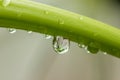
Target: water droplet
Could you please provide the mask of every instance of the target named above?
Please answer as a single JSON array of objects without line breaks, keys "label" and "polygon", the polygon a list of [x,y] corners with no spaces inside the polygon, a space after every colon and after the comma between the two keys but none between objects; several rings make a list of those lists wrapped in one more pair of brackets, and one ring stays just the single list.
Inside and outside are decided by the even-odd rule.
[{"label": "water droplet", "polygon": [[87,49],[90,53],[95,54],[99,52],[99,49],[95,47],[89,46],[88,45]]},{"label": "water droplet", "polygon": [[10,28],[8,29],[9,33],[11,33],[12,34],[16,32],[16,29],[12,28]]},{"label": "water droplet", "polygon": [[99,44],[96,42],[90,42],[88,45],[87,50],[91,52],[89,53],[95,54],[99,52]]},{"label": "water droplet", "polygon": [[27,31],[27,33],[31,34],[33,32],[31,31]]},{"label": "water droplet", "polygon": [[59,24],[64,24],[64,20],[60,19],[58,21]]},{"label": "water droplet", "polygon": [[53,47],[56,53],[57,52],[59,54],[63,54],[67,52],[68,52],[70,44],[69,40],[59,36],[55,36],[57,37],[54,37],[53,42]]},{"label": "water droplet", "polygon": [[6,7],[10,4],[11,0],[2,0],[2,4],[5,8]]},{"label": "water droplet", "polygon": [[51,39],[53,37],[50,35],[46,35],[45,33],[45,39]]}]

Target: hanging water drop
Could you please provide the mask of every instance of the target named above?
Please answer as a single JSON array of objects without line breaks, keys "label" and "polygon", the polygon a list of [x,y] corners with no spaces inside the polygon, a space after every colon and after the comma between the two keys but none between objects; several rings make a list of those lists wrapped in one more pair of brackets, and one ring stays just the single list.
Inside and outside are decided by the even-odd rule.
[{"label": "hanging water drop", "polygon": [[28,34],[31,34],[33,32],[31,31],[27,31]]},{"label": "hanging water drop", "polygon": [[5,8],[6,7],[10,4],[11,0],[2,0],[2,4]]},{"label": "hanging water drop", "polygon": [[64,53],[68,52],[70,45],[70,44],[69,40],[59,36],[55,36],[57,37],[54,37],[53,42],[53,47],[56,53],[60,54],[64,54]]},{"label": "hanging water drop", "polygon": [[96,54],[99,52],[99,44],[96,42],[90,42],[87,47],[87,50],[91,52],[89,53]]},{"label": "hanging water drop", "polygon": [[45,33],[45,39],[51,39],[53,37],[50,35],[46,35]]},{"label": "hanging water drop", "polygon": [[95,54],[99,52],[99,49],[95,47],[89,45],[86,50],[93,54]]},{"label": "hanging water drop", "polygon": [[11,33],[12,34],[16,32],[16,29],[12,28],[10,28],[8,29],[9,33]]}]

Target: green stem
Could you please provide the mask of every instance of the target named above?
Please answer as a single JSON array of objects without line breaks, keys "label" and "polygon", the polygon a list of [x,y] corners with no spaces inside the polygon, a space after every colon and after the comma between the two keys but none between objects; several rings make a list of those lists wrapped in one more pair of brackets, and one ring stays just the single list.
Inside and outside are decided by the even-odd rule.
[{"label": "green stem", "polygon": [[0,1],[0,26],[3,27],[10,28],[14,28],[19,29],[32,31],[41,33],[48,34],[55,36],[59,35],[69,39],[72,41],[88,46],[93,47],[100,50],[107,52],[107,53],[117,57],[120,57],[120,30],[113,27],[109,25],[103,23],[78,14],[61,9],[56,8],[54,7],[39,3],[27,0],[11,0],[10,4],[6,6],[3,6],[3,1]]}]

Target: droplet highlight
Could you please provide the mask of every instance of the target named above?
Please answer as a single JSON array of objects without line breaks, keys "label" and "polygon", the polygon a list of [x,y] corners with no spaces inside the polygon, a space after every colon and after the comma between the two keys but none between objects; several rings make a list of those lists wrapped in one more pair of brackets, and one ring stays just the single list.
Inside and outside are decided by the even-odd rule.
[{"label": "droplet highlight", "polygon": [[88,51],[93,54],[97,54],[99,51],[99,49],[95,47],[89,46],[87,47],[87,51]]},{"label": "droplet highlight", "polygon": [[2,4],[5,8],[6,7],[10,4],[11,0],[2,0]]},{"label": "droplet highlight", "polygon": [[96,54],[99,52],[99,44],[96,42],[90,42],[87,47],[87,50],[91,52],[89,53]]},{"label": "droplet highlight", "polygon": [[53,42],[53,49],[54,49],[56,53],[60,54],[64,54],[64,53],[68,52],[70,45],[70,41],[69,40],[59,36],[55,36],[57,37],[54,37]]},{"label": "droplet highlight", "polygon": [[12,28],[10,28],[8,29],[9,33],[11,33],[12,34],[16,32],[16,29]]}]

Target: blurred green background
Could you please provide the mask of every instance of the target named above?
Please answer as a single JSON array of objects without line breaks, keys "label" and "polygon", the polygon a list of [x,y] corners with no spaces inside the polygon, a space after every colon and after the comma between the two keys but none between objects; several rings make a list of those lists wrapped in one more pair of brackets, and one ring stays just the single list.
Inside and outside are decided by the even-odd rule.
[{"label": "blurred green background", "polygon": [[[119,80],[120,78],[120,68],[119,70],[120,64],[120,59],[117,58],[110,55],[104,55],[104,54],[100,52],[96,55],[92,54],[88,54],[85,50],[78,47],[78,44],[71,42],[70,51],[63,55],[56,54],[53,50],[52,45],[52,39],[46,40],[43,34],[35,33],[29,34],[25,31],[19,30],[14,34],[10,34],[7,29],[0,28],[0,80]],[[61,8],[74,12],[93,18],[108,24],[111,25],[118,27],[120,26],[120,1],[118,0],[34,0],[36,1],[47,4],[57,7]]]}]

